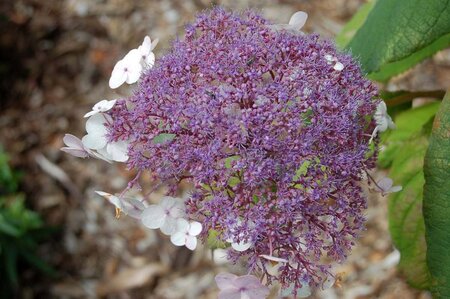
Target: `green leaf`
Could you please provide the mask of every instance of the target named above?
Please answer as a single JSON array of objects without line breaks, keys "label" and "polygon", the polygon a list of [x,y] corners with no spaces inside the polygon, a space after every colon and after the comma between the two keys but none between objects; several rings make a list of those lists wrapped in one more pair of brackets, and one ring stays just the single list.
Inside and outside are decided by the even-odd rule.
[{"label": "green leaf", "polygon": [[[407,1],[389,0],[378,0],[368,16],[366,21],[348,45],[354,56],[359,58],[364,71],[370,74],[380,71],[381,75],[373,75],[379,80],[385,80],[411,67],[418,62],[449,45],[449,41],[445,36],[450,34],[450,2],[441,0],[411,0]],[[385,65],[402,62],[394,67]]]},{"label": "green leaf", "polygon": [[207,244],[209,248],[213,249],[222,248],[222,249],[227,248],[226,243],[222,242],[219,238],[219,232],[211,229],[208,233]]},{"label": "green leaf", "polygon": [[389,227],[392,239],[394,244],[401,254],[401,259],[399,265],[399,269],[406,278],[409,284],[417,288],[429,288],[430,277],[426,262],[426,254],[425,231],[424,220],[422,214],[422,197],[424,178],[422,167],[423,165],[423,159],[427,146],[427,139],[425,135],[419,138],[413,138],[408,141],[403,143],[399,149],[392,165],[390,176],[394,181],[395,185],[399,184],[403,186],[403,190],[397,193],[392,194],[389,200]]},{"label": "green leaf", "polygon": [[427,261],[433,281],[431,289],[435,298],[450,298],[450,91],[448,91],[435,118],[429,145],[425,158],[425,164],[424,168],[425,176],[424,197],[423,212],[425,220],[426,229],[427,255]]},{"label": "green leaf", "polygon": [[446,48],[450,45],[450,34],[446,34],[429,45],[418,51],[412,54],[401,60],[386,64],[381,66],[380,70],[374,73],[371,73],[368,77],[373,80],[377,81],[384,82],[388,80],[395,75],[400,74],[427,58],[430,57],[437,52]]},{"label": "green leaf", "polygon": [[2,214],[0,214],[0,233],[3,233],[14,237],[18,237],[21,235],[21,231],[13,225],[8,222]]},{"label": "green leaf", "polygon": [[356,33],[359,28],[363,25],[366,20],[369,13],[372,9],[375,3],[375,0],[366,3],[361,6],[358,11],[346,25],[342,29],[336,37],[336,43],[340,49],[345,48],[350,41]]},{"label": "green leaf", "polygon": [[175,134],[163,133],[161,133],[153,138],[153,140],[152,140],[154,144],[160,144],[171,141],[177,136]]}]

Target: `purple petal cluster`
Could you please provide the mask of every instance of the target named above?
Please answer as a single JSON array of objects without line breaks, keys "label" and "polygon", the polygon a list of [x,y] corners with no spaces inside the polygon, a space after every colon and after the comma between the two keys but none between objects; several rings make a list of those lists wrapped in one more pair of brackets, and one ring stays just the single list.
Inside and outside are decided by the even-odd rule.
[{"label": "purple petal cluster", "polygon": [[[203,239],[213,230],[221,240],[245,241],[253,244],[248,250],[241,252],[230,249],[229,258],[234,261],[244,257],[253,272],[266,276],[269,282],[277,280],[285,286],[294,283],[296,288],[306,283],[317,286],[326,278],[331,262],[344,260],[359,232],[363,229],[366,201],[361,188],[362,172],[373,168],[376,152],[368,142],[375,125],[372,119],[377,103],[377,89],[363,75],[358,64],[346,53],[338,52],[332,42],[322,39],[318,36],[273,29],[270,23],[259,15],[250,11],[239,14],[216,8],[198,16],[194,23],[187,26],[185,38],[174,42],[167,54],[160,58],[154,67],[145,72],[134,95],[116,105],[110,112],[114,120],[109,126],[110,138],[114,140],[129,140],[129,168],[150,171],[158,179],[174,188],[183,179],[190,179],[195,187],[187,203],[189,216],[203,224]],[[280,266],[278,275],[272,275],[267,271],[272,262],[259,255],[276,256],[290,261]],[[336,70],[326,57],[330,56],[344,65],[344,70]]]}]

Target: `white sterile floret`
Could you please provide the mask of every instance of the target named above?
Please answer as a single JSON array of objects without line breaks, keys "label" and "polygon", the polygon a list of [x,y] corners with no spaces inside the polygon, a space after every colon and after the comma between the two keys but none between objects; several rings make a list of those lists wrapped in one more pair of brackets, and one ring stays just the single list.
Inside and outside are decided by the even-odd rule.
[{"label": "white sterile floret", "polygon": [[176,246],[186,246],[188,249],[193,250],[197,247],[197,237],[201,233],[202,229],[201,223],[194,221],[188,222],[187,220],[179,218],[177,222],[176,232],[170,237],[171,242]]},{"label": "white sterile floret", "polygon": [[177,220],[185,215],[185,208],[183,200],[176,198],[166,196],[162,198],[160,204],[150,205],[143,211],[141,220],[143,224],[147,227],[151,229],[161,229],[161,232],[166,235],[170,235],[174,234],[177,230]]},{"label": "white sterile floret", "polygon": [[138,81],[141,74],[142,70],[141,60],[142,56],[138,49],[133,49],[121,60],[116,63],[113,70],[110,78],[109,83],[110,88],[114,89],[120,87],[124,83],[132,84]]},{"label": "white sterile floret", "polygon": [[401,191],[402,190],[402,186],[393,186],[393,180],[387,177],[385,177],[383,178],[377,182],[377,188],[380,193],[384,196],[387,194]]},{"label": "white sterile floret", "polygon": [[374,116],[374,118],[377,124],[375,128],[369,141],[369,144],[377,134],[379,132],[383,132],[387,130],[388,128],[391,129],[396,129],[396,127],[390,116],[388,115],[387,111],[387,107],[384,101],[380,101],[380,102],[377,107]]},{"label": "white sterile floret", "polygon": [[387,107],[384,101],[382,101],[378,104],[374,117],[376,121],[378,129],[379,132],[383,132],[387,130],[388,128],[391,129],[395,129],[396,127],[392,120],[392,118],[388,115],[387,111]]},{"label": "white sterile floret", "polygon": [[[302,287],[296,289],[296,294],[297,298],[305,298],[311,296],[312,293],[309,284],[306,282],[302,282]],[[284,296],[292,296],[294,293],[295,288],[295,284],[293,283],[291,283],[288,288],[284,289],[281,290],[281,295]]]},{"label": "white sterile floret", "polygon": [[128,160],[128,143],[125,141],[108,142],[106,137],[107,131],[105,124],[109,116],[102,114],[95,114],[89,118],[86,123],[86,130],[88,134],[82,138],[82,142],[85,147],[92,150],[96,150],[99,154],[95,154],[96,157],[107,160],[111,160],[119,162],[124,162]]},{"label": "white sterile floret", "polygon": [[154,48],[155,48],[159,41],[160,40],[156,39],[152,42],[149,36],[145,36],[143,43],[138,47],[138,50],[141,56],[141,62],[143,66],[147,66],[151,67],[154,65],[155,61],[155,56],[153,52],[152,52]]},{"label": "white sterile floret", "polygon": [[105,100],[101,100],[101,101],[97,103],[93,106],[92,111],[89,112],[84,115],[85,118],[95,115],[95,114],[105,112],[109,110],[115,105],[116,101],[117,100],[109,100],[111,101]]},{"label": "white sterile floret", "polygon": [[116,209],[116,217],[119,218],[121,212],[129,216],[137,219],[141,218],[142,211],[145,209],[145,205],[140,201],[136,199],[132,198],[122,199],[114,195],[101,191],[94,191],[99,195],[107,199],[110,203],[114,205]]}]

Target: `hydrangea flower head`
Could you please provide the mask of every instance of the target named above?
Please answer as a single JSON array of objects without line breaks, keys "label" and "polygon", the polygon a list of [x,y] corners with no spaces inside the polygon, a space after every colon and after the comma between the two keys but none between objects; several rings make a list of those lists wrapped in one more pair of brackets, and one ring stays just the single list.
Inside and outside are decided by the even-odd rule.
[{"label": "hydrangea flower head", "polygon": [[[361,186],[362,172],[374,168],[376,152],[369,144],[371,133],[378,124],[372,119],[378,103],[376,87],[364,78],[358,65],[349,54],[338,52],[332,42],[310,35],[279,29],[256,13],[250,11],[239,14],[216,8],[198,16],[194,23],[187,26],[185,38],[174,41],[170,51],[142,73],[136,92],[125,101],[120,99],[107,113],[112,119],[106,123],[108,140],[127,140],[128,166],[139,171],[149,171],[174,190],[183,179],[191,180],[194,187],[186,204],[188,218],[202,223],[201,238],[206,239],[213,230],[221,241],[250,246],[244,250],[229,250],[228,256],[233,262],[244,258],[252,271],[266,277],[268,283],[278,281],[285,288],[304,290],[322,285],[329,275],[331,262],[344,260],[363,226],[366,203]],[[160,206],[145,209],[141,219],[148,219],[151,227],[162,227],[176,218],[167,216]],[[266,271],[274,262],[266,257],[273,257],[282,261],[276,271]],[[118,74],[118,85],[129,79],[129,73]],[[184,236],[197,236],[185,225]],[[155,222],[145,216],[160,213]]]}]

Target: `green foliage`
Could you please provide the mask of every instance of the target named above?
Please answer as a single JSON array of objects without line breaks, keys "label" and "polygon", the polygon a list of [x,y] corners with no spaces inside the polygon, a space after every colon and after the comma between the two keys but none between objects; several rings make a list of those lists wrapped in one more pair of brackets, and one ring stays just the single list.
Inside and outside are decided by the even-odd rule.
[{"label": "green foliage", "polygon": [[399,268],[411,285],[418,288],[430,288],[430,277],[426,261],[425,227],[422,212],[422,193],[424,181],[423,162],[428,143],[427,135],[429,134],[428,126],[439,106],[437,102],[399,113],[395,119],[397,129],[393,131],[387,136],[386,147],[379,155],[379,164],[385,167],[391,166],[390,176],[395,183],[403,186],[403,191],[390,195],[389,206],[389,226],[392,238],[395,245],[401,253]]},{"label": "green foliage", "polygon": [[366,3],[362,5],[358,11],[352,18],[343,28],[340,33],[336,37],[336,43],[338,47],[342,49],[346,47],[358,30],[364,23],[366,20],[368,15],[372,9],[375,3],[375,0]]},{"label": "green foliage", "polygon": [[448,91],[437,114],[433,124],[432,133],[430,139],[430,144],[425,157],[425,168],[424,166],[425,178],[423,212],[424,213],[426,229],[427,255],[427,262],[432,278],[432,284],[431,289],[435,298],[450,298],[450,191],[450,91]]},{"label": "green foliage", "polygon": [[372,79],[383,81],[410,68],[425,58],[450,45],[450,2],[440,0],[411,0],[407,1],[389,0],[378,0],[368,15],[364,23],[347,46],[352,52],[354,56],[359,58],[362,66]]},{"label": "green foliage", "polygon": [[160,144],[171,141],[177,136],[175,134],[163,133],[158,135],[153,138],[153,143],[158,144]]},{"label": "green foliage", "polygon": [[18,287],[19,283],[19,266],[25,262],[34,266],[43,272],[50,275],[54,275],[54,270],[52,269],[35,254],[39,243],[52,232],[51,230],[45,227],[39,215],[25,207],[23,195],[17,192],[19,182],[17,173],[9,168],[7,155],[2,151],[0,151],[0,188],[1,192],[0,197],[0,278],[0,297],[5,298],[11,297],[14,292]]}]

